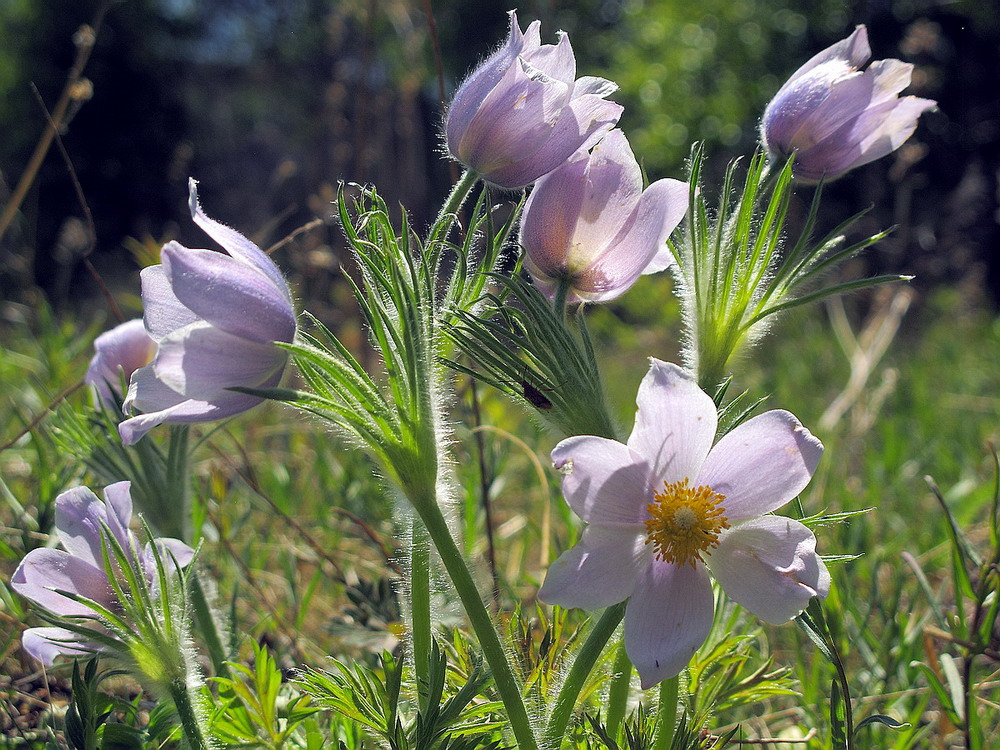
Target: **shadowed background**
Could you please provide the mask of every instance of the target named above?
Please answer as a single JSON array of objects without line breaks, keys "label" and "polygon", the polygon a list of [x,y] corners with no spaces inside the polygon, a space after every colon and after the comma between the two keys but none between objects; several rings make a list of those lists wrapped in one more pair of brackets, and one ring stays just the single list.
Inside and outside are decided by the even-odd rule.
[{"label": "shadowed background", "polygon": [[[339,180],[376,184],[391,205],[401,203],[422,226],[448,188],[452,168],[441,155],[439,88],[426,10],[431,7],[441,46],[444,90],[449,97],[459,80],[505,36],[507,3],[451,0],[284,0],[131,0],[110,5],[63,136],[97,226],[93,261],[111,288],[136,310],[137,271],[167,238],[202,246],[186,210],[186,177],[197,177],[207,212],[268,246],[317,216],[327,221],[279,253],[310,309],[338,308],[336,279],[343,252],[329,209]],[[910,93],[939,100],[940,111],[927,114],[907,146],[828,189],[828,216],[844,216],[874,203],[875,209],[858,230],[872,233],[895,223],[902,227],[866,259],[874,272],[887,268],[918,274],[918,286],[958,282],[970,293],[997,292],[998,188],[1000,113],[995,84],[1000,75],[1000,17],[977,2],[925,3],[894,0],[867,3],[743,0],[579,0],[575,2],[527,2],[518,9],[522,26],[541,18],[543,41],[553,42],[557,28],[570,32],[581,74],[604,75],[622,85],[616,99],[627,106],[621,123],[650,178],[682,175],[689,144],[704,138],[716,175],[730,157],[753,150],[760,112],[786,77],[811,55],[850,32],[856,23],[868,23],[875,58],[898,57],[917,64]],[[46,121],[30,83],[51,110],[75,55],[72,35],[98,10],[99,2],[7,0],[0,13],[0,203],[19,180]],[[53,146],[0,249],[0,295],[9,302],[30,302],[36,286],[60,309],[92,302],[99,291],[80,261],[89,244],[84,217],[64,162]],[[20,319],[18,307],[7,304],[2,315]]]}]

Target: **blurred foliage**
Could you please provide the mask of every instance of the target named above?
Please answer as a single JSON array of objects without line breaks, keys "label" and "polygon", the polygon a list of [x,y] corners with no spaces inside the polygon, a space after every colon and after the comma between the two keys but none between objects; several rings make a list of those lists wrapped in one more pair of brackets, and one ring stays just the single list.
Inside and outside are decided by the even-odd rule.
[{"label": "blurred foliage", "polygon": [[[111,4],[85,76],[93,86],[92,98],[82,102],[63,135],[97,224],[96,264],[114,289],[137,287],[128,243],[156,246],[169,237],[201,243],[187,218],[184,184],[189,174],[201,179],[205,202],[219,218],[268,245],[317,216],[326,222],[281,251],[315,313],[334,323],[345,291],[335,270],[347,256],[330,216],[337,180],[375,183],[392,206],[402,203],[422,227],[450,181],[449,163],[440,156],[441,107],[434,52],[423,2],[216,0],[133,0]],[[874,3],[792,0],[577,0],[558,2],[527,1],[518,8],[522,26],[540,18],[544,41],[554,42],[559,28],[571,34],[581,74],[607,76],[622,85],[617,98],[627,106],[622,125],[651,178],[680,175],[691,140],[706,140],[708,173],[720,174],[729,156],[751,150],[757,138],[756,124],[770,96],[801,63],[860,23],[868,23],[875,58],[898,57],[917,63],[911,92],[940,100],[941,111],[925,116],[915,138],[894,156],[860,170],[859,179],[831,186],[826,199],[846,215],[875,202],[869,235],[894,223],[906,226],[882,248],[897,269],[912,271],[932,282],[965,279],[980,287],[997,281],[997,171],[1000,167],[1000,103],[993,93],[1000,71],[998,15],[970,0],[946,4],[908,0]],[[73,32],[90,19],[101,0],[9,1],[0,5],[0,184],[0,202],[19,177],[45,122],[28,82],[51,108],[73,58]],[[0,297],[17,301],[35,283],[61,308],[91,301],[98,290],[81,269],[82,213],[63,162],[53,148],[12,231],[0,243]],[[431,1],[442,58],[445,95],[504,38],[508,5],[497,0]]]}]

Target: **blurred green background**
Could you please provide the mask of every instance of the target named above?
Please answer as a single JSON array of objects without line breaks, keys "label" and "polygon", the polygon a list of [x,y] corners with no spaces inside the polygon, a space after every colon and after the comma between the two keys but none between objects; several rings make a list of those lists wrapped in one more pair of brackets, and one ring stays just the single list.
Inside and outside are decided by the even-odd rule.
[{"label": "blurred green background", "polygon": [[[427,10],[431,8],[441,49],[445,95],[505,36],[508,4],[483,0],[283,0],[130,0],[110,4],[85,76],[92,86],[74,106],[63,137],[96,222],[95,264],[114,290],[137,294],[135,252],[155,251],[165,238],[203,244],[186,215],[186,177],[200,179],[207,212],[267,244],[317,216],[329,219],[332,194],[338,180],[375,183],[390,202],[405,205],[419,224],[427,221],[448,187],[451,172],[440,145],[441,104]],[[760,113],[784,79],[811,55],[849,33],[856,23],[868,24],[875,58],[897,57],[917,63],[911,93],[939,100],[941,110],[924,115],[915,137],[901,150],[829,189],[828,213],[840,217],[874,203],[876,208],[859,232],[897,224],[902,227],[870,256],[869,264],[916,273],[920,286],[959,281],[971,291],[996,291],[995,251],[1000,238],[998,223],[1000,16],[989,3],[894,0],[869,2],[730,0],[533,0],[518,8],[522,26],[541,18],[544,41],[554,41],[558,28],[571,33],[580,73],[608,77],[622,85],[616,98],[627,107],[621,124],[651,179],[682,175],[691,141],[705,139],[715,175],[731,157],[754,149]],[[101,5],[94,0],[4,0],[0,13],[0,204],[19,179],[46,120],[29,84],[53,107],[74,58],[73,34]],[[37,284],[60,309],[92,301],[98,291],[80,262],[87,245],[83,214],[64,163],[53,147],[0,251],[0,296],[14,303]],[[293,271],[307,303],[328,304],[342,252],[337,228],[330,223],[300,241],[282,262]],[[9,304],[3,317],[20,317]]]}]

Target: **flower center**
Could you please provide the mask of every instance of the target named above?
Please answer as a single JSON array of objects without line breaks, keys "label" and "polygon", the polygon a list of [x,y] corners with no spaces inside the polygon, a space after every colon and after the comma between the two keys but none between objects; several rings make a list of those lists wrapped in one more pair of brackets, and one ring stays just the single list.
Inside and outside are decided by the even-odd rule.
[{"label": "flower center", "polygon": [[694,568],[695,560],[701,560],[702,553],[717,546],[721,531],[730,527],[720,505],[725,496],[712,490],[711,486],[703,485],[694,488],[688,487],[688,478],[679,482],[669,483],[665,482],[662,490],[653,494],[654,500],[646,508],[651,517],[644,522],[648,536],[645,544],[654,544],[654,554],[665,562],[678,565],[689,564]]}]

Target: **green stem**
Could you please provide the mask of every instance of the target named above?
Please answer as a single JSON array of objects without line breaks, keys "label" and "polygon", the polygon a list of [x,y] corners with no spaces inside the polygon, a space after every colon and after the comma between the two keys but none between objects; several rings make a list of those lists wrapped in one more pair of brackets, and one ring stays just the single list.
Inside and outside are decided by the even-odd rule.
[{"label": "green stem", "polygon": [[606,728],[610,737],[615,739],[625,714],[630,687],[633,666],[628,656],[624,639],[619,644],[613,670],[614,674],[609,691],[606,724]]},{"label": "green stem", "polygon": [[553,308],[560,321],[565,321],[566,308],[569,292],[573,282],[569,276],[564,276],[559,278],[553,302]]},{"label": "green stem", "polygon": [[[454,187],[442,206],[425,245],[429,245],[434,239],[444,239],[453,225],[458,212],[461,208],[475,184],[479,179],[479,175],[471,170],[466,170]],[[446,218],[451,214],[451,219]]]},{"label": "green stem", "polygon": [[431,650],[430,575],[430,555],[429,538],[426,527],[420,520],[414,518],[411,527],[410,562],[410,596],[412,647],[414,666],[417,682],[420,711],[426,710],[429,682],[429,661]]},{"label": "green stem", "polygon": [[669,750],[672,744],[676,725],[679,676],[675,676],[661,682],[659,696],[657,723],[656,731],[652,750]]},{"label": "green stem", "polygon": [[542,737],[542,746],[548,749],[558,748],[563,738],[578,697],[595,664],[623,618],[627,602],[622,602],[606,609],[592,629],[576,657],[557,698]]},{"label": "green stem", "polygon": [[228,652],[224,645],[219,626],[215,616],[208,601],[198,573],[194,571],[188,579],[189,585],[188,590],[192,606],[194,610],[196,626],[204,641],[210,656],[216,676],[223,677],[229,677],[229,668],[227,664]]},{"label": "green stem", "polygon": [[183,679],[176,678],[170,681],[169,688],[170,696],[178,713],[183,733],[191,750],[209,750],[210,746],[207,742],[197,715],[191,700],[191,696]]},{"label": "green stem", "polygon": [[493,622],[460,551],[437,504],[433,502],[423,502],[415,506],[422,519],[440,557],[458,594],[490,668],[497,690],[504,705],[519,750],[538,750],[538,743],[532,729],[519,686]]}]

